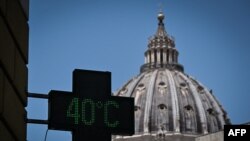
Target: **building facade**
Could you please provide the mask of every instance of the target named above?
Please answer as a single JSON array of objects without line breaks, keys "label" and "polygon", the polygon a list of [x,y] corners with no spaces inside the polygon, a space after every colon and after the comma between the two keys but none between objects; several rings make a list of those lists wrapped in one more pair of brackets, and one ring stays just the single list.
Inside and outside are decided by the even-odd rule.
[{"label": "building facade", "polygon": [[26,118],[27,114],[25,108],[27,105],[27,92],[28,70],[27,66],[28,62],[28,36],[29,28],[28,26],[29,0],[0,0],[0,141],[26,141]]},{"label": "building facade", "polygon": [[194,141],[197,137],[217,132],[222,131],[225,124],[229,124],[230,121],[226,113],[211,91],[200,82],[184,72],[184,68],[178,61],[178,57],[179,53],[175,46],[175,39],[167,33],[164,26],[164,15],[161,11],[158,15],[158,27],[155,35],[150,38],[148,44],[148,48],[144,54],[145,58],[145,62],[140,69],[140,74],[130,80],[119,90],[114,94],[118,96],[129,97],[135,97],[135,135],[131,136],[114,136],[113,139],[117,141],[156,141],[160,140],[183,141]]}]

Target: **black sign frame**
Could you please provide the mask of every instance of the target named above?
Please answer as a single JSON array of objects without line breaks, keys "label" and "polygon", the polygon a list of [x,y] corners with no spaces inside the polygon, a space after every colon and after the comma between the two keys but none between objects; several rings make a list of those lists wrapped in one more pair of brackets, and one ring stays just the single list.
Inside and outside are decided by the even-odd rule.
[{"label": "black sign frame", "polygon": [[[84,70],[77,69],[73,71],[73,92],[62,91],[58,91],[52,90],[49,94],[49,111],[48,118],[49,122],[48,127],[50,129],[68,131],[73,131],[73,141],[79,141],[85,138],[90,138],[94,140],[111,140],[111,134],[118,135],[130,135],[134,134],[134,98],[124,97],[111,96],[111,73],[107,72]],[[76,118],[77,124],[72,125],[72,120],[71,122],[65,121],[69,119],[61,116],[65,116],[65,109],[69,108],[69,104],[74,98],[74,101],[78,100],[81,105],[82,110],[76,109],[81,113],[80,116],[91,114],[87,110],[87,114],[83,114],[82,109],[85,108],[86,110],[86,103],[89,102],[87,106],[92,106],[92,111],[94,106],[97,107],[93,110],[97,110],[96,115],[98,117],[95,117],[96,123],[90,120],[85,117],[84,118],[80,117],[79,118],[85,119],[85,118],[89,121],[83,122],[85,125],[80,123],[77,115]],[[95,123],[95,126],[86,125],[87,122],[89,124]],[[114,124],[116,122],[121,122],[121,121],[125,123]],[[103,134],[98,137],[98,133]],[[95,135],[96,133],[96,137],[90,137]],[[104,116],[101,118],[99,117]]]}]

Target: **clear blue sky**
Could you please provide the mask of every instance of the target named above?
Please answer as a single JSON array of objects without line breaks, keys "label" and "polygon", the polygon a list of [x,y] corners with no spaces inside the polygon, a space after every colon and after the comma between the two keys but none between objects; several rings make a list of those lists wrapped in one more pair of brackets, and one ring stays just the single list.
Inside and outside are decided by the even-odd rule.
[{"label": "clear blue sky", "polygon": [[[159,10],[159,4],[160,0],[30,0],[30,18],[29,23],[30,27],[29,56],[29,86],[28,91],[47,94],[51,89],[60,90],[71,91],[72,87],[72,72],[75,68],[108,71],[112,72],[112,90],[114,91],[120,87],[131,78],[139,73],[139,68],[144,62],[144,51],[146,50],[148,38],[156,32],[157,25],[157,21],[156,17]],[[179,51],[179,62],[184,65],[186,73],[194,77],[211,89],[213,89],[214,94],[228,113],[232,123],[236,124],[250,121],[250,40],[250,0],[162,0],[164,6],[163,10],[166,16],[165,25],[168,33],[176,38],[176,46]],[[29,118],[47,119],[47,100],[39,100],[30,98],[27,109]],[[43,125],[28,124],[28,141],[43,141],[47,126]],[[65,141],[71,141],[71,136],[70,132],[62,132],[49,130],[47,141],[52,141],[56,140]]]}]

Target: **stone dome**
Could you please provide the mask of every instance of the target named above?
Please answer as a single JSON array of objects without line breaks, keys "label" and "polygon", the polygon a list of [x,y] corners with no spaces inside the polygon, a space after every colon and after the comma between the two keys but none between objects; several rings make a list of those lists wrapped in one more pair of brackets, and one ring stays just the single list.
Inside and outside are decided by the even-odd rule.
[{"label": "stone dome", "polygon": [[[141,65],[140,74],[128,81],[128,82],[113,95],[127,97],[134,97],[135,101],[135,135],[129,137],[115,136],[114,140],[156,140],[160,139],[181,140],[184,138],[191,141],[195,136],[219,131],[223,129],[224,124],[230,123],[226,113],[220,104],[213,95],[212,90],[210,90],[194,78],[184,73],[184,67],[178,63],[178,52],[175,46],[174,38],[168,35],[165,29],[163,21],[164,18],[158,18],[158,28],[156,34],[149,39],[148,48],[145,53],[145,64]],[[160,17],[164,17],[162,12]]]}]

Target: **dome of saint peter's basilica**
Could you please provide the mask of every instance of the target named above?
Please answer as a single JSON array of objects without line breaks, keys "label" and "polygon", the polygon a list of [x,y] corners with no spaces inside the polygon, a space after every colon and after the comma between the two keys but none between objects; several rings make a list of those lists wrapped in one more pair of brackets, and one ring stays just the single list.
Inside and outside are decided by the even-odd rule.
[{"label": "dome of saint peter's basilica", "polygon": [[184,72],[184,67],[178,63],[178,58],[179,52],[175,46],[175,39],[166,32],[163,21],[165,16],[162,12],[159,12],[158,17],[158,28],[155,35],[149,39],[147,51],[144,54],[145,58],[145,62],[140,69],[140,74],[130,80],[120,89],[113,95],[124,97],[134,97],[135,103],[135,134],[132,136],[113,136],[113,140],[118,141],[156,141],[160,140],[177,141],[193,141],[195,137],[223,130],[223,125],[231,123],[226,113],[211,91],[200,82]]}]

